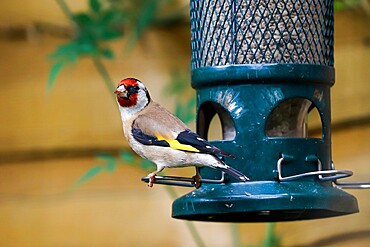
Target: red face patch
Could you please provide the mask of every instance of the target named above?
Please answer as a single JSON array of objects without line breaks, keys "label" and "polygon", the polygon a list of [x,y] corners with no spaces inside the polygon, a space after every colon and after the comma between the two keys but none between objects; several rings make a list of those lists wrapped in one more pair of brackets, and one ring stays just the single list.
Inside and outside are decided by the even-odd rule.
[{"label": "red face patch", "polygon": [[128,97],[121,97],[117,96],[117,100],[120,105],[120,106],[125,107],[131,107],[136,105],[137,104],[137,100],[138,96],[137,94],[133,94]]},{"label": "red face patch", "polygon": [[[129,97],[119,97],[121,96],[117,95],[117,100],[119,104],[123,107],[131,107],[136,105],[137,103],[138,98],[138,94],[136,93],[132,94],[128,94],[127,96]],[[118,84],[117,88],[123,85],[124,85],[127,90],[129,87],[138,86],[138,80],[134,78],[127,78],[122,80],[118,83]]]},{"label": "red face patch", "polygon": [[134,78],[127,78],[122,80],[121,80],[118,84],[117,88],[122,85],[123,85],[127,88],[129,86],[138,86],[138,80]]}]

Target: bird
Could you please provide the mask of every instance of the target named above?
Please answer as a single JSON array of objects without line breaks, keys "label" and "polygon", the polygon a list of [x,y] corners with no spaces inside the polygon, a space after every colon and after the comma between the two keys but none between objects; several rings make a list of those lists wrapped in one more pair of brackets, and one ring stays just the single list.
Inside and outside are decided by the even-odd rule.
[{"label": "bird", "polygon": [[201,187],[201,177],[199,171],[199,167],[208,167],[216,169],[235,177],[238,181],[245,182],[250,179],[239,171],[227,165],[220,157],[224,157],[235,158],[235,156],[226,152],[211,144],[206,140],[191,130],[178,118],[159,104],[152,100],[148,90],[142,82],[135,78],[127,78],[120,81],[115,91],[117,104],[119,109],[122,122],[124,135],[133,151],[143,158],[153,162],[158,169],[148,174],[149,181],[147,186],[152,187],[155,180],[155,176],[165,168],[196,166],[196,174],[193,176],[195,188]]}]

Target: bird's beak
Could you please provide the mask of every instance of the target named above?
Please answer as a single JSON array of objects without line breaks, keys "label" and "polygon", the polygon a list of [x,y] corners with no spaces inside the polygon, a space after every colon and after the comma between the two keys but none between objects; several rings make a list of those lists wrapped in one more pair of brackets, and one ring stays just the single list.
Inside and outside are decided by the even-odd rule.
[{"label": "bird's beak", "polygon": [[127,97],[127,91],[126,90],[121,88],[117,88],[114,92],[114,94],[118,95],[120,97]]}]

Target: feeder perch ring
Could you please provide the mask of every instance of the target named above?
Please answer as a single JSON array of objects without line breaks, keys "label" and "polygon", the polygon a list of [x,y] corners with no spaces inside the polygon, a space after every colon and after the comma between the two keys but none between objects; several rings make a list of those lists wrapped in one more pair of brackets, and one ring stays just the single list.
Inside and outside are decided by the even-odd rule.
[{"label": "feeder perch ring", "polygon": [[[186,187],[195,187],[195,182],[196,182],[194,178],[183,177],[173,176],[155,176],[154,183],[157,184],[168,185]],[[223,171],[220,179],[205,179],[201,178],[200,181],[202,183],[217,184],[221,184],[225,182],[225,174]],[[148,183],[149,181],[149,177],[143,177],[141,180],[144,182]]]},{"label": "feeder perch ring", "polygon": [[318,171],[309,172],[283,177],[282,174],[282,166],[283,162],[288,162],[289,160],[283,156],[283,157],[279,158],[277,162],[277,166],[278,180],[281,181],[289,181],[298,179],[303,177],[312,176],[318,176],[319,180],[322,181],[327,181],[331,180],[333,181],[341,178],[348,177],[353,175],[353,172],[352,172],[348,170],[322,170],[322,164],[320,160],[321,159],[316,158],[318,166]]},{"label": "feeder perch ring", "polygon": [[[339,182],[335,180],[334,182],[335,186],[341,189],[370,189],[370,181],[359,181],[343,182]],[[332,161],[331,166],[332,167],[330,168],[335,169],[334,163]]]}]

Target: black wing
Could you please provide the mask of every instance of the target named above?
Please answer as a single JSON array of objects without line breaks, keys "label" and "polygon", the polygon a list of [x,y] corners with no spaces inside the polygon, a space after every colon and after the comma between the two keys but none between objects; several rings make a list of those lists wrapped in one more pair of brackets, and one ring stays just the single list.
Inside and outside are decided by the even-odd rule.
[{"label": "black wing", "polygon": [[132,128],[132,134],[135,140],[139,142],[144,145],[153,145],[166,147],[170,147],[169,143],[164,140],[159,140],[155,137],[150,135],[144,134],[141,129],[137,128]]},{"label": "black wing", "polygon": [[179,133],[176,139],[176,140],[182,144],[189,145],[199,150],[200,152],[215,155],[219,155],[226,156],[231,158],[235,158],[235,156],[224,151],[216,147],[211,144],[206,140],[195,133],[189,129],[186,129],[186,130]]}]

